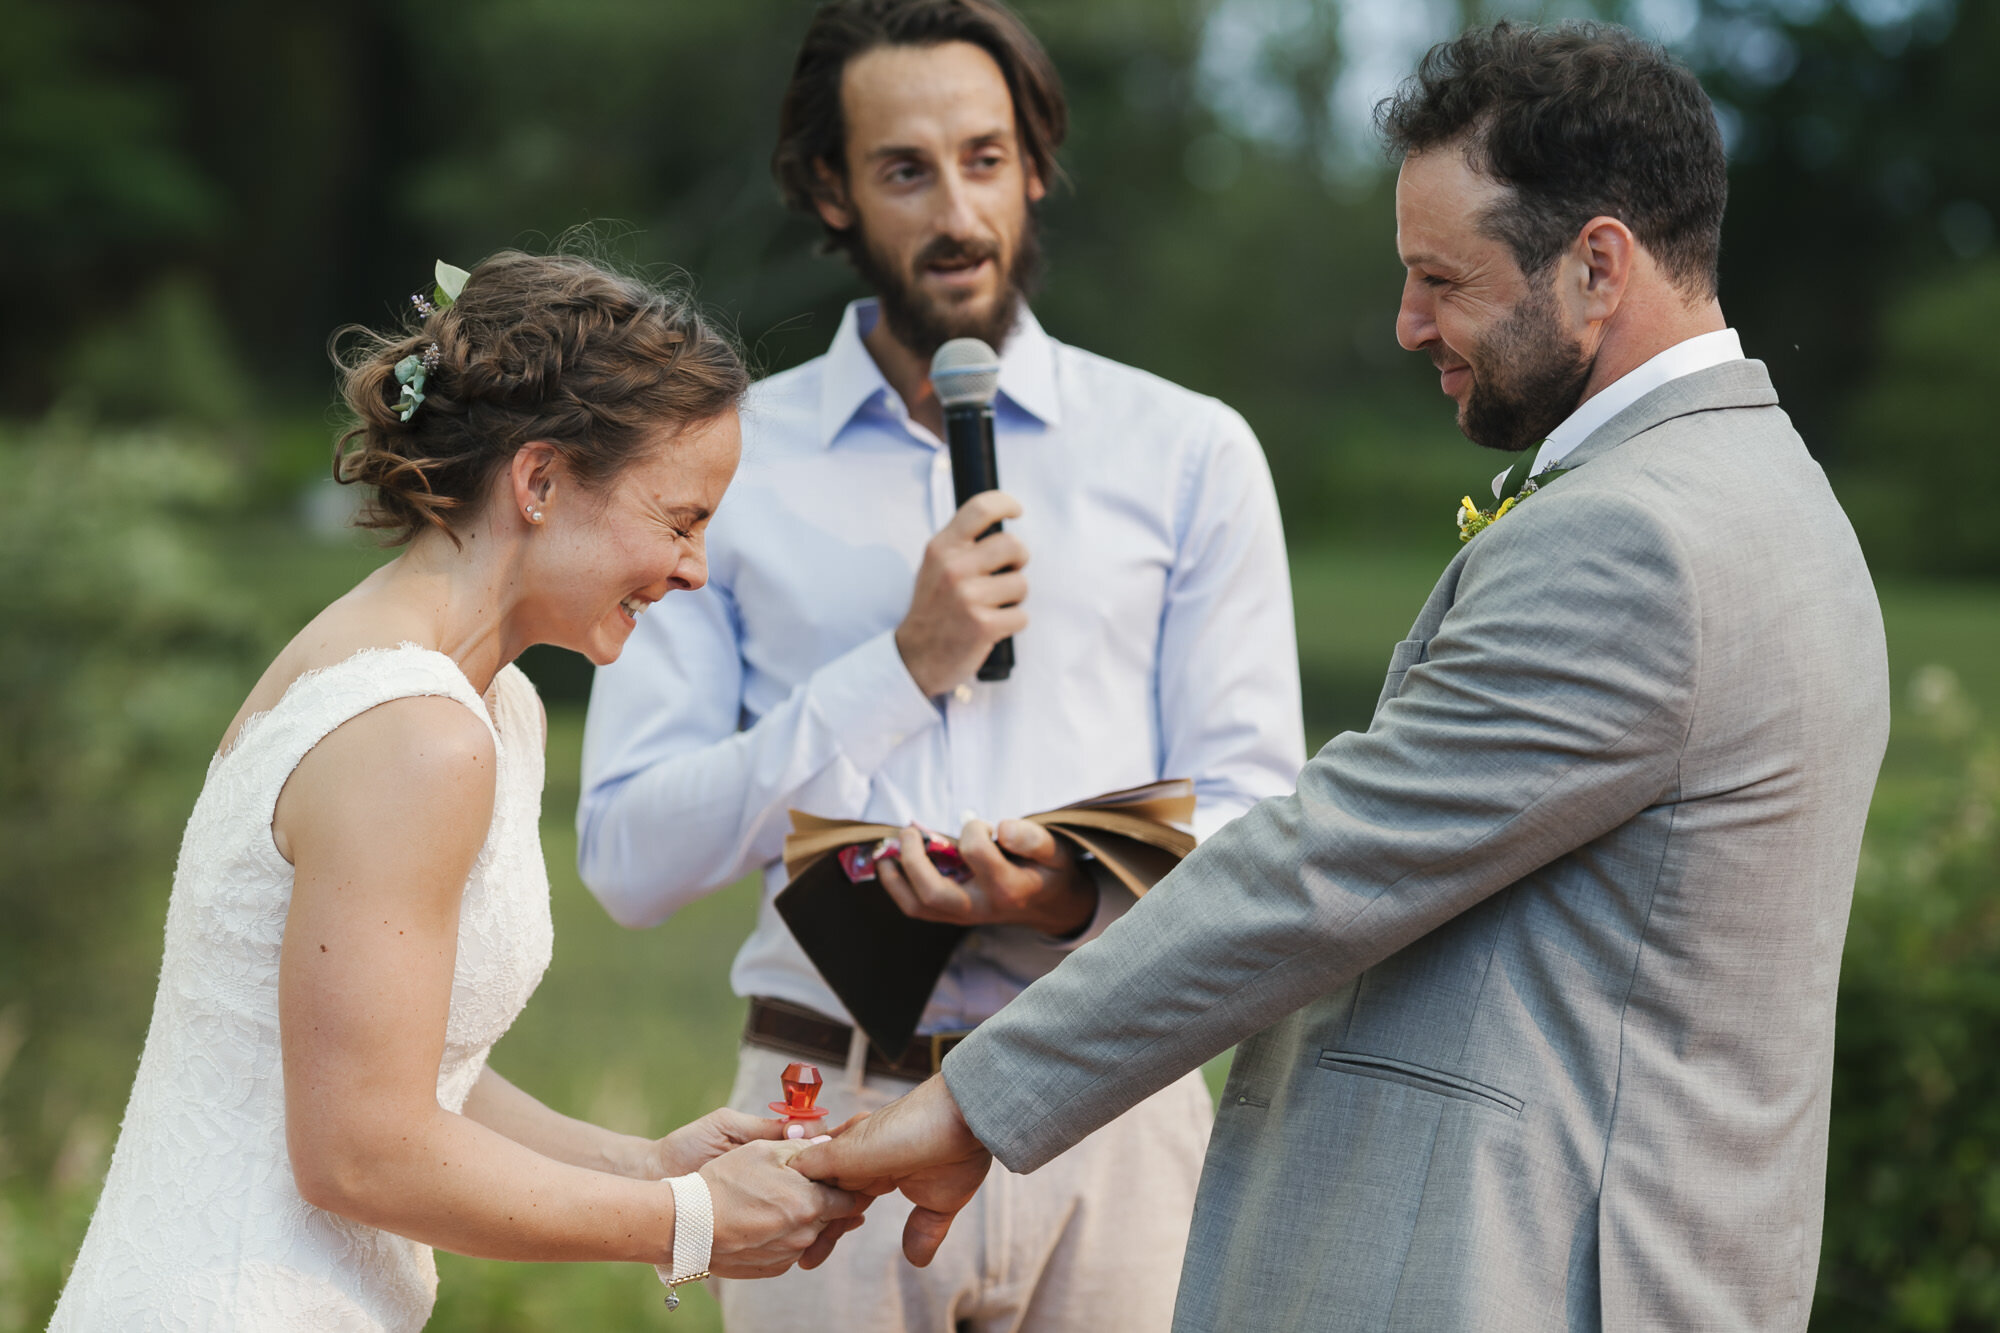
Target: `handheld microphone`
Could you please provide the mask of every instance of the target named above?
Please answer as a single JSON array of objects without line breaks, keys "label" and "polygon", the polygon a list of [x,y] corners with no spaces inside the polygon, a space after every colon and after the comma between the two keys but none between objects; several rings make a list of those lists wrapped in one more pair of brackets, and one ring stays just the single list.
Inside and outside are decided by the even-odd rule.
[{"label": "handheld microphone", "polygon": [[[972,496],[999,488],[995,455],[993,401],[997,392],[1000,368],[999,357],[989,345],[976,338],[957,338],[947,342],[933,355],[930,380],[943,408],[947,441],[952,465],[956,505],[962,507]],[[975,676],[983,682],[1008,679],[1014,662],[1012,637],[997,642]],[[981,537],[1002,529],[996,521]]]}]

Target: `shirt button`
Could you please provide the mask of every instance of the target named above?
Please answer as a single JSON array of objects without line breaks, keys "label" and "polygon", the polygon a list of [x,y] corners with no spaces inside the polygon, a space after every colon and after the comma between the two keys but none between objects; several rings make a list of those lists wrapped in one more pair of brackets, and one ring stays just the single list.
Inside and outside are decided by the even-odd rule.
[{"label": "shirt button", "polygon": [[965,704],[971,702],[975,693],[969,683],[962,683],[952,691],[952,696],[958,703]]},{"label": "shirt button", "polygon": [[960,823],[962,827],[979,819],[978,812],[968,808],[960,812]]}]

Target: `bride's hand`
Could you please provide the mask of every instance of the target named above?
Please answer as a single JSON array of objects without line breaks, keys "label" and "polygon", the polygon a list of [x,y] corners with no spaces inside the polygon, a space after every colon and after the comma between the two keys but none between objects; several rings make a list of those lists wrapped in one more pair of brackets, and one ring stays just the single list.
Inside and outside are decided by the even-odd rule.
[{"label": "bride's hand", "polygon": [[832,1244],[817,1244],[825,1231],[833,1238],[857,1225],[869,1199],[808,1180],[788,1165],[806,1146],[801,1141],[755,1142],[714,1157],[699,1172],[710,1188],[714,1217],[710,1271],[724,1278],[756,1278],[780,1274],[812,1250],[817,1263]]},{"label": "bride's hand", "polygon": [[726,1107],[713,1111],[654,1142],[649,1176],[660,1179],[692,1173],[722,1154],[750,1142],[784,1139],[785,1120],[738,1111]]}]

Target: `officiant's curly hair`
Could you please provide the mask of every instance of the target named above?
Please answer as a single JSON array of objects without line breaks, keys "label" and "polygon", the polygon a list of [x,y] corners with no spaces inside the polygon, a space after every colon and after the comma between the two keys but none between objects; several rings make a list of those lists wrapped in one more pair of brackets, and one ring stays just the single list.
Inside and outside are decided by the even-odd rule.
[{"label": "officiant's curly hair", "polygon": [[[751,381],[739,351],[684,291],[655,286],[573,255],[536,255],[510,250],[496,253],[473,268],[456,300],[437,309],[424,303],[401,329],[386,333],[348,325],[329,342],[354,423],[334,445],[334,478],[374,488],[357,524],[384,532],[390,546],[405,543],[428,526],[458,542],[453,520],[470,516],[522,444],[548,441],[584,488],[602,487],[667,431],[710,421],[735,406]],[[394,368],[437,349],[419,404],[411,411]]]},{"label": "officiant's curly hair", "polygon": [[[1013,102],[1020,152],[1042,181],[1051,185],[1063,178],[1056,155],[1067,134],[1068,112],[1060,77],[1046,51],[1018,15],[997,0],[833,0],[817,9],[806,33],[780,106],[778,138],[771,165],[785,204],[794,211],[817,217],[815,203],[829,191],[819,171],[822,164],[839,180],[846,180],[846,131],[842,99],[843,76],[850,61],[883,46],[934,46],[961,40],[984,49],[1000,68]],[[860,241],[857,229],[825,228],[826,249],[851,255]]]},{"label": "officiant's curly hair", "polygon": [[1725,153],[1713,106],[1693,73],[1658,46],[1614,25],[1580,22],[1535,27],[1500,21],[1431,48],[1415,76],[1375,108],[1376,125],[1393,158],[1462,143],[1474,168],[1510,189],[1484,219],[1488,234],[1508,244],[1524,273],[1538,276],[1575,241],[1583,225],[1597,215],[1619,218],[1684,293],[1699,299],[1717,295],[1721,229],[1727,193]]}]

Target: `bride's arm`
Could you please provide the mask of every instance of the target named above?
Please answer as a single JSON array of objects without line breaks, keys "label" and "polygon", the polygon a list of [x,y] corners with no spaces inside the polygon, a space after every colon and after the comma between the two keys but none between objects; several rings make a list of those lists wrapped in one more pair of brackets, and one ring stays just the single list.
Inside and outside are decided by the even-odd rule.
[{"label": "bride's arm", "polygon": [[785,1121],[721,1108],[658,1140],[618,1133],[556,1112],[488,1067],[483,1071],[463,1109],[464,1115],[550,1158],[589,1168],[640,1179],[656,1179],[693,1171],[722,1152],[757,1140],[783,1140]]},{"label": "bride's arm", "polygon": [[[486,1066],[462,1109],[466,1116],[546,1156],[575,1165],[639,1179],[659,1179],[694,1171],[723,1152],[753,1141],[784,1139],[784,1121],[771,1117],[760,1117],[722,1107],[658,1140],[623,1134],[559,1113]],[[547,712],[539,696],[533,695],[543,749],[547,742]]]},{"label": "bride's arm", "polygon": [[[296,870],[279,970],[288,1145],[296,1182],[308,1203],[454,1252],[503,1259],[670,1261],[674,1223],[672,1193],[657,1182],[631,1179],[557,1160],[437,1104],[436,1083],[448,1018],[461,893],[491,820],[496,756],[491,735],[462,705],[446,699],[414,698],[383,704],[335,730],[300,763],[281,794],[272,831]],[[701,1168],[715,1201],[715,1272],[778,1272],[804,1252],[828,1219],[852,1212],[857,1201],[810,1183],[784,1165],[795,1147],[772,1141],[725,1154]]]}]

